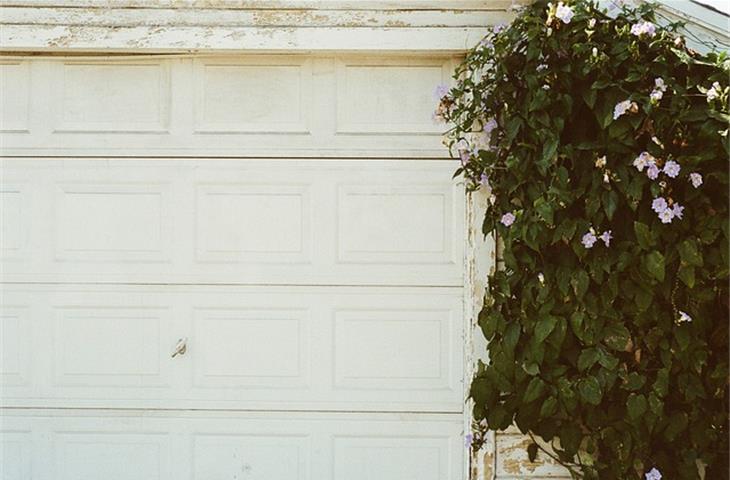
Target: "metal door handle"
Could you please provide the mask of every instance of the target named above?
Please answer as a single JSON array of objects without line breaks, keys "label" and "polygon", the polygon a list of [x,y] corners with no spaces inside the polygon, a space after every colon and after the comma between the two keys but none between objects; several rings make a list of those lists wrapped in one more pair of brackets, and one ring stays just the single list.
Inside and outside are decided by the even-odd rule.
[{"label": "metal door handle", "polygon": [[187,347],[187,337],[184,337],[179,339],[171,356],[173,358],[177,356],[178,355],[183,355],[186,353]]}]

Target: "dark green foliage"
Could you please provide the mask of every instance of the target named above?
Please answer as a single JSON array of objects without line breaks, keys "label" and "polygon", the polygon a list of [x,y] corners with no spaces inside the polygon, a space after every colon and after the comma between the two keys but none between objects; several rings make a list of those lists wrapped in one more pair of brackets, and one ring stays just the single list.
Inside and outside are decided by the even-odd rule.
[{"label": "dark green foliage", "polygon": [[[553,444],[562,462],[579,477],[609,479],[637,479],[654,467],[667,479],[699,478],[698,467],[711,479],[728,478],[728,106],[730,65],[724,53],[702,55],[687,49],[674,24],[640,36],[631,33],[631,26],[640,20],[655,22],[652,5],[620,9],[611,16],[588,0],[568,2],[575,15],[568,24],[555,17],[555,6],[541,0],[527,7],[508,28],[492,34],[469,54],[455,75],[456,85],[442,100],[437,113],[454,127],[448,133],[452,149],[462,156],[461,174],[471,190],[487,182],[492,196],[482,230],[499,238],[502,265],[492,273],[479,324],[488,340],[489,363],[480,366],[471,388],[476,421],[498,430],[515,423],[520,429]],[[682,166],[676,178],[661,172],[654,181],[632,164],[645,151],[660,169],[671,160]],[[683,216],[664,224],[651,206],[657,196],[684,207]],[[608,246],[600,238],[588,249],[582,241],[585,234],[608,232],[614,237]],[[649,99],[659,77],[667,85],[661,99]],[[490,137],[481,132],[491,117],[498,123]],[[627,100],[627,111],[614,119],[616,104]],[[700,173],[704,182],[695,188],[688,174]],[[507,212],[516,216],[510,227],[500,221]],[[532,459],[538,451],[531,443],[527,453]]]}]

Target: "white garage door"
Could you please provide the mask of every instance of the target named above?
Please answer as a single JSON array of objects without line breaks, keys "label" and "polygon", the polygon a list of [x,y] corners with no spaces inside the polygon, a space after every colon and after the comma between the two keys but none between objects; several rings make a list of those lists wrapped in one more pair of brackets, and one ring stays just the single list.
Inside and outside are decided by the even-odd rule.
[{"label": "white garage door", "polygon": [[[440,79],[451,60],[279,58],[270,60],[183,60],[125,63],[53,60],[9,61],[4,66],[3,148],[23,158],[3,158],[0,184],[2,279],[0,329],[2,397],[1,476],[3,480],[161,480],[177,478],[196,480],[455,480],[463,478],[464,339],[463,288],[464,195],[450,180],[453,162],[410,158],[421,140],[427,157],[436,137],[422,104],[430,101],[431,84]],[[249,155],[254,141],[267,141],[269,158],[203,158],[206,147],[231,157]],[[355,159],[371,146],[382,159]],[[379,91],[363,80],[376,74]],[[160,158],[183,151],[191,158]]]}]

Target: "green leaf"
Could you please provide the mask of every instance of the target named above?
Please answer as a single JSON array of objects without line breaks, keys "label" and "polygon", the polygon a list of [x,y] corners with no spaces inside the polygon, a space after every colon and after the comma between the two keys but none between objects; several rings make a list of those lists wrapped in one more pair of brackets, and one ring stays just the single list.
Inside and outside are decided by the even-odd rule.
[{"label": "green leaf", "polygon": [[537,323],[535,327],[534,337],[535,341],[539,343],[544,341],[548,337],[555,327],[557,323],[557,317],[551,316],[543,316]]},{"label": "green leaf", "polygon": [[585,89],[587,90],[583,90],[582,95],[585,102],[587,106],[593,108],[595,104],[597,91],[594,89]]},{"label": "green leaf", "polygon": [[653,247],[655,243],[653,235],[647,225],[638,221],[634,221],[634,231],[638,242],[642,249],[649,250]]},{"label": "green leaf", "polygon": [[589,283],[589,277],[587,273],[583,270],[578,270],[575,275],[571,280],[571,284],[573,287],[574,292],[576,297],[579,299],[583,298],[583,297],[588,289]]},{"label": "green leaf", "polygon": [[578,358],[577,364],[579,371],[584,371],[592,367],[598,360],[600,356],[600,352],[595,348],[591,348],[582,351]]},{"label": "green leaf", "polygon": [[614,191],[604,192],[603,199],[603,204],[605,213],[609,220],[612,220],[615,212],[618,206],[618,194]]},{"label": "green leaf", "polygon": [[630,338],[630,333],[625,326],[617,324],[613,324],[605,327],[603,334],[603,342],[611,349],[619,351],[626,351]]},{"label": "green leaf", "polygon": [[694,288],[695,282],[695,268],[691,266],[685,265],[681,265],[678,271],[678,276],[686,286],[690,288]]},{"label": "green leaf", "polygon": [[509,352],[513,353],[519,339],[521,331],[521,325],[517,322],[513,321],[507,326],[504,337],[503,342],[504,346]]},{"label": "green leaf", "polygon": [[592,376],[581,380],[578,384],[578,390],[581,397],[584,401],[592,405],[599,405],[601,401],[602,395],[600,384],[596,378]]},{"label": "green leaf", "polygon": [[650,274],[660,282],[664,281],[665,275],[665,260],[663,255],[657,251],[653,251],[646,256],[645,261],[646,268]]},{"label": "green leaf", "polygon": [[540,412],[540,418],[544,420],[544,419],[548,419],[552,417],[557,411],[558,406],[558,402],[557,398],[553,397],[547,397],[543,403]]},{"label": "green leaf", "polygon": [[579,338],[581,338],[583,333],[583,323],[586,315],[582,312],[574,312],[570,318],[571,327],[574,334]]},{"label": "green leaf", "polygon": [[556,153],[558,147],[559,141],[557,136],[551,136],[545,143],[543,146],[542,157],[542,163],[547,164],[552,160]]},{"label": "green leaf", "polygon": [[681,260],[687,264],[699,267],[703,266],[703,259],[701,254],[697,248],[695,241],[690,239],[681,242],[678,248]]},{"label": "green leaf", "polygon": [[539,197],[533,204],[534,209],[542,219],[545,222],[552,225],[554,222],[554,213],[552,205],[543,197]]},{"label": "green leaf", "polygon": [[522,400],[525,403],[529,403],[539,398],[543,393],[546,387],[545,383],[541,378],[537,377],[533,377],[526,389]]},{"label": "green leaf", "polygon": [[579,449],[582,438],[582,434],[579,426],[574,423],[564,423],[559,432],[560,445],[566,452],[569,456],[573,456]]},{"label": "green leaf", "polygon": [[631,419],[635,420],[639,418],[646,412],[647,408],[647,401],[644,395],[638,394],[630,394],[627,400],[627,411]]},{"label": "green leaf", "polygon": [[643,387],[646,381],[646,377],[642,375],[637,372],[631,372],[628,376],[624,385],[623,386],[624,389],[630,391],[635,391]]}]

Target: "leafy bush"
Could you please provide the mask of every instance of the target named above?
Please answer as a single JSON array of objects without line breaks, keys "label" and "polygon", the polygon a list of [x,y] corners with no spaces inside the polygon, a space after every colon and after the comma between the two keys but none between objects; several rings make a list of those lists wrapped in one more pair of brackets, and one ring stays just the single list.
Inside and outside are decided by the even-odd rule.
[{"label": "leafy bush", "polygon": [[440,90],[437,115],[451,125],[446,138],[453,153],[462,159],[459,171],[470,189],[489,188],[490,200],[483,226],[484,235],[495,234],[500,240],[500,267],[491,273],[479,324],[488,341],[489,364],[481,364],[471,386],[477,441],[487,428],[501,431],[514,423],[523,431],[544,440],[527,448],[531,457],[549,441],[560,460],[576,477],[610,479],[667,479],[728,478],[728,263],[728,108],[730,63],[723,52],[701,55],[686,47],[677,25],[657,26],[652,5],[604,8],[585,0],[554,4],[539,0],[524,9],[510,26],[498,27],[471,51],[455,74],[456,86]]}]

